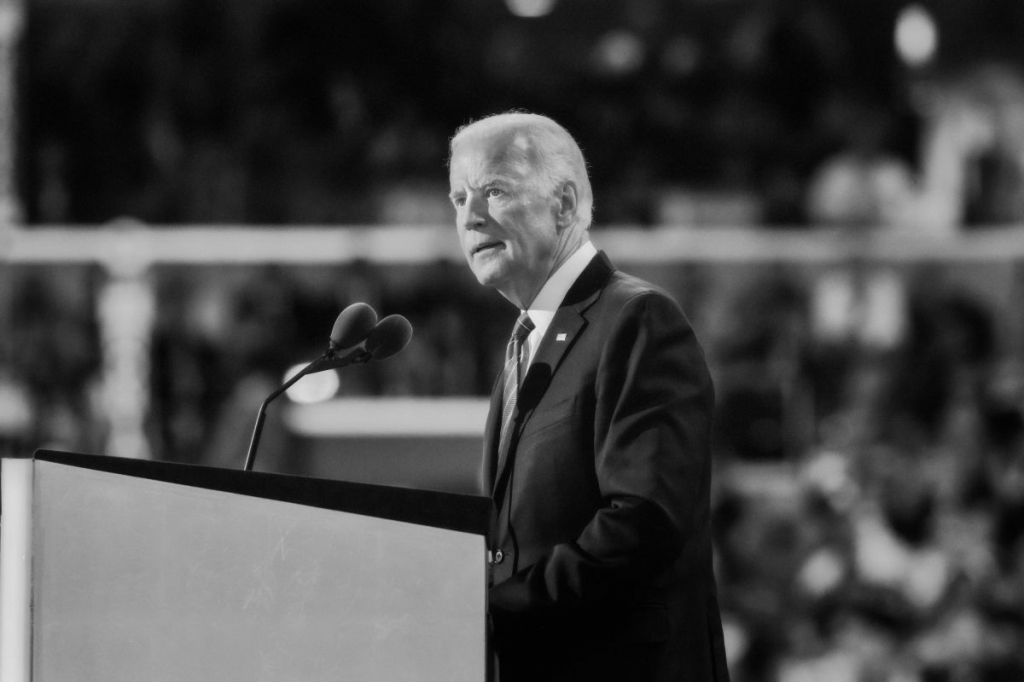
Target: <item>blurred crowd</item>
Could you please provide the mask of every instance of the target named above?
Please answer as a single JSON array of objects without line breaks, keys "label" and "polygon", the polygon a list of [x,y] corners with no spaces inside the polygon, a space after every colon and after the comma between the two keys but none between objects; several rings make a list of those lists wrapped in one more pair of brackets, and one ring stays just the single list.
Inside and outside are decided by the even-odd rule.
[{"label": "blurred crowd", "polygon": [[563,2],[541,21],[513,17],[502,2],[395,0],[380,2],[190,0],[134,3],[47,0],[27,4],[19,99],[20,193],[27,223],[99,223],[129,215],[152,224],[180,223],[277,224],[443,223],[447,221],[445,156],[448,136],[471,118],[511,108],[533,109],[558,118],[578,137],[590,161],[597,199],[596,224],[909,225],[928,230],[1019,221],[1024,215],[1024,90],[1018,45],[1024,14],[1013,0],[994,1],[965,12],[960,2],[937,0],[929,5],[942,30],[942,53],[929,67],[912,68],[899,59],[892,39],[900,3],[791,0],[710,3],[667,0]]},{"label": "blurred crowd", "polygon": [[[992,283],[992,264],[977,265],[973,288],[938,265],[909,267],[888,274],[903,284],[900,302],[867,300],[843,314],[817,301],[830,276],[819,267],[663,265],[645,274],[675,291],[701,332],[717,388],[716,494],[717,567],[734,678],[741,682],[1012,681],[1024,677],[1024,371],[1001,310],[982,292]],[[158,316],[148,345],[150,380],[147,433],[158,459],[236,468],[241,464],[259,402],[282,382],[287,365],[310,360],[324,350],[327,325],[339,309],[356,300],[409,316],[417,332],[409,349],[388,361],[342,371],[340,395],[486,396],[499,365],[503,339],[515,313],[474,282],[460,263],[382,267],[364,262],[335,268],[163,266],[151,274]],[[48,447],[102,453],[109,428],[96,398],[104,369],[102,336],[96,328],[95,296],[104,279],[93,269],[28,269],[6,273],[16,318],[3,356],[3,434],[5,449]],[[280,405],[270,412],[263,452],[288,452]],[[859,284],[886,278],[868,268],[854,273]]]},{"label": "blurred crowd", "polygon": [[[465,0],[376,2],[196,0],[145,3],[44,0],[28,3],[21,63],[20,192],[27,225],[102,224],[126,215],[151,224],[445,224],[450,221],[445,164],[447,138],[467,118],[517,106],[549,113],[576,132],[593,167],[597,227],[745,225],[934,235],[1024,222],[1024,91],[1018,41],[991,40],[983,59],[912,73],[893,64],[892,3],[792,0],[708,3],[659,1],[566,3],[543,23],[508,19],[503,4]],[[662,265],[640,273],[675,292],[703,339],[718,389],[715,508],[720,586],[733,679],[739,682],[1013,682],[1024,679],[1024,383],[1018,289],[991,296],[980,294],[1022,285],[1013,265],[976,263],[974,288],[952,277],[949,264],[895,268],[856,263],[831,266]],[[459,264],[440,262],[404,266],[358,263],[331,268],[159,266],[142,276],[154,295],[152,332],[144,338],[148,440],[157,459],[233,467],[241,465],[257,408],[291,365],[320,355],[336,312],[356,300],[409,317],[416,331],[410,348],[388,362],[345,370],[341,395],[486,396],[514,315]],[[46,447],[104,453],[110,427],[100,398],[109,360],[99,304],[107,275],[100,267],[2,264],[4,341],[0,346],[0,448],[7,452]],[[963,14],[955,1],[930,3],[963,35],[943,34],[949,48],[965,48],[994,23],[1024,32],[1024,4],[1011,0]],[[288,435],[271,423],[265,432],[265,440]]]},{"label": "blurred crowd", "polygon": [[1000,331],[1005,320],[977,295],[953,284],[937,269],[908,274],[903,321],[888,333],[863,335],[864,325],[836,335],[839,326],[816,323],[812,295],[783,281],[746,296],[748,334],[710,339],[719,370],[718,488],[715,507],[720,589],[729,621],[726,629],[737,680],[861,682],[1003,681],[1024,680],[1024,369]]}]

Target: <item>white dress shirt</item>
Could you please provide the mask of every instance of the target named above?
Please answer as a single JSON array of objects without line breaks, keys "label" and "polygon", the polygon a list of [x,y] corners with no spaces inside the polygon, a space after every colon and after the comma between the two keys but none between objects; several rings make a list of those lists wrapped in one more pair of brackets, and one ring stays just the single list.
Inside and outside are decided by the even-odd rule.
[{"label": "white dress shirt", "polygon": [[529,357],[527,367],[532,360],[540,343],[550,326],[557,309],[574,283],[597,253],[597,248],[588,240],[578,248],[548,279],[532,303],[527,311],[535,326],[528,338]]}]

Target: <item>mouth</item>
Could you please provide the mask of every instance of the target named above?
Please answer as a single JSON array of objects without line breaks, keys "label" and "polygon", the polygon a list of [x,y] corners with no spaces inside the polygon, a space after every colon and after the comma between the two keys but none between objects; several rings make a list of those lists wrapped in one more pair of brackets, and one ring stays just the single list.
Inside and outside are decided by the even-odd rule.
[{"label": "mouth", "polygon": [[471,250],[471,255],[475,256],[481,253],[504,247],[503,241],[489,241],[473,246]]}]

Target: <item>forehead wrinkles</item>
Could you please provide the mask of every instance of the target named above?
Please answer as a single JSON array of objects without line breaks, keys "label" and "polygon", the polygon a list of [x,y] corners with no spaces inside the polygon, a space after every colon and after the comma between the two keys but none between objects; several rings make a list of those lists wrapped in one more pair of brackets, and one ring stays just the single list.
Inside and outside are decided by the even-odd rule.
[{"label": "forehead wrinkles", "polygon": [[529,136],[521,132],[512,130],[490,135],[481,134],[462,140],[453,151],[452,180],[456,180],[456,175],[460,175],[474,185],[498,177],[533,184],[539,157],[536,146]]}]

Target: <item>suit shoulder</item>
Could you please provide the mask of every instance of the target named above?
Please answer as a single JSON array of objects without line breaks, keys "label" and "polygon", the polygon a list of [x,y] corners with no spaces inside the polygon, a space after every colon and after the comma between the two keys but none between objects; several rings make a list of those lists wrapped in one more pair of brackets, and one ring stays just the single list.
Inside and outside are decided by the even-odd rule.
[{"label": "suit shoulder", "polygon": [[650,297],[663,300],[670,303],[678,309],[679,305],[675,298],[665,289],[635,276],[617,270],[611,276],[605,290],[609,300],[624,305],[630,301],[642,297]]}]

